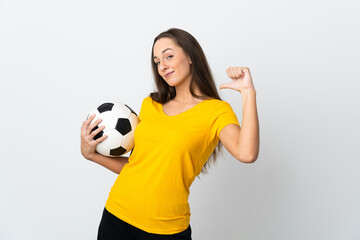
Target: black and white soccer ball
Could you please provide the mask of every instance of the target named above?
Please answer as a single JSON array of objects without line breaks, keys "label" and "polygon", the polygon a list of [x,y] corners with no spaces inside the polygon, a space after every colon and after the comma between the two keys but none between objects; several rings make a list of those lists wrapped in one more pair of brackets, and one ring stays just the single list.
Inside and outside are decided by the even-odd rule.
[{"label": "black and white soccer ball", "polygon": [[[104,125],[105,127],[102,131],[95,136],[94,139],[95,140],[103,136],[104,134],[108,136],[105,140],[96,145],[96,151],[102,155],[110,157],[117,157],[127,153],[134,148],[134,131],[136,127],[139,122],[139,119],[137,115],[130,107],[125,104],[117,102],[109,102],[101,104],[98,108],[92,110],[87,117],[88,119],[92,114],[96,114],[95,118],[92,120],[91,124],[101,117],[102,121],[99,125]],[[96,130],[98,127],[97,125],[92,131]]]}]

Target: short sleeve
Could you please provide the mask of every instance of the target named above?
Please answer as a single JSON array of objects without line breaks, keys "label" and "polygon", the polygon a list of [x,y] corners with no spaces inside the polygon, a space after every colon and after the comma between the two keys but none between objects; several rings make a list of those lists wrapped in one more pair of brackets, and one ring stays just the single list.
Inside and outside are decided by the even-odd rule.
[{"label": "short sleeve", "polygon": [[213,123],[211,129],[211,136],[219,138],[219,135],[222,129],[226,126],[230,124],[235,124],[240,126],[236,115],[230,105],[230,104],[224,101],[221,101],[214,111]]}]

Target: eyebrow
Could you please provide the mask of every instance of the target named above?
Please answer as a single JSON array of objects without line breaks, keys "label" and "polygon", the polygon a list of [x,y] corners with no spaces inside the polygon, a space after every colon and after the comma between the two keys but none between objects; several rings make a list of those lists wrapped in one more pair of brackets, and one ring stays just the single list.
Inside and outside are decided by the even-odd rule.
[{"label": "eyebrow", "polygon": [[[170,48],[167,48],[163,50],[162,53],[166,52],[168,50],[174,50]],[[157,58],[155,55],[153,59]]]}]

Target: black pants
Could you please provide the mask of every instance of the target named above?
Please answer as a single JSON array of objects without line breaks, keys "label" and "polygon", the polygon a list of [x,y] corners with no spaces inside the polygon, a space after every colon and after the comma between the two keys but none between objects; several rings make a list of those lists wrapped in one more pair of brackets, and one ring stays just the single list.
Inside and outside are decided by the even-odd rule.
[{"label": "black pants", "polygon": [[102,240],[191,240],[191,229],[190,225],[185,231],[178,233],[169,235],[155,234],[149,233],[135,227],[123,221],[115,216],[109,212],[104,207],[102,218],[99,227],[97,240]]}]

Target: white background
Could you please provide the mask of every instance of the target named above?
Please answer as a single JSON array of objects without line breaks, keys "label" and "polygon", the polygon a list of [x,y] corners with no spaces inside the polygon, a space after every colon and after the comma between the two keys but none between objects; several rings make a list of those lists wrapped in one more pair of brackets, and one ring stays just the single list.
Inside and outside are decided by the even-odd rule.
[{"label": "white background", "polygon": [[[90,110],[106,101],[123,101],[139,113],[141,102],[154,88],[150,64],[151,45],[155,36],[171,27],[182,28],[195,36],[204,49],[218,85],[229,80],[225,71],[228,66],[245,66],[250,68],[257,93],[261,137],[260,156],[254,164],[240,163],[224,150],[224,154],[210,170],[209,174],[196,179],[191,188],[190,200],[193,240],[243,239],[250,240],[301,240],[305,239],[350,240],[360,239],[360,170],[359,55],[359,4],[355,1],[261,1],[257,0],[239,1],[96,1],[74,0],[52,1],[0,0],[1,151],[0,156],[0,239],[96,239],[98,225],[110,189],[116,178],[115,174],[100,166],[84,159],[80,153],[80,126]],[[222,98],[230,103],[241,122],[241,94],[231,90],[220,90]]]}]

